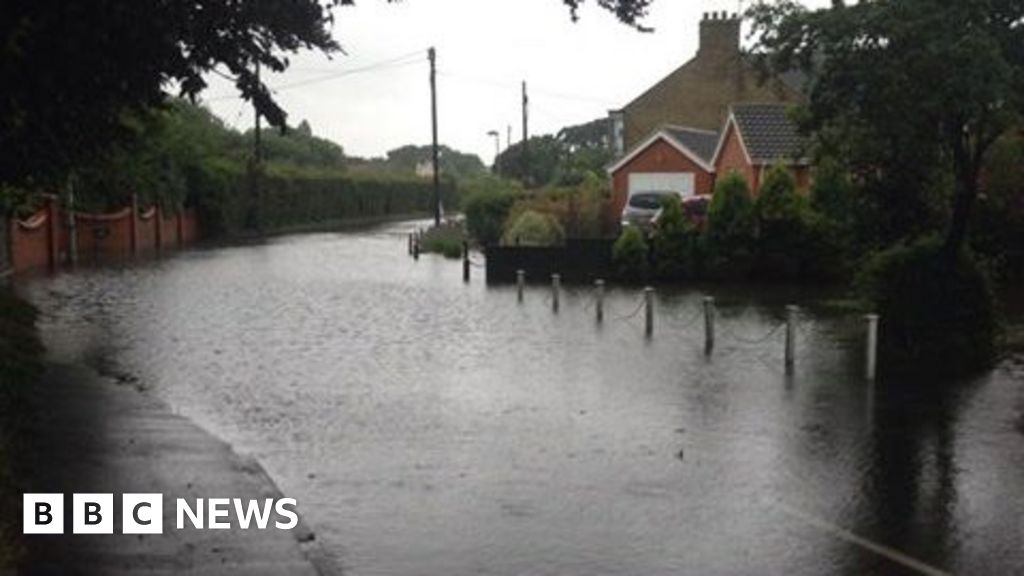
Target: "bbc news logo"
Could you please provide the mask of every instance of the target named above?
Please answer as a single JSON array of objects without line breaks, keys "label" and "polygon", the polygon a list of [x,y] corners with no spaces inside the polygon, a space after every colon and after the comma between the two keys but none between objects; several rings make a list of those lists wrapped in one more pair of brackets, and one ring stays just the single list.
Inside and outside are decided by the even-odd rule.
[{"label": "bbc news logo", "polygon": [[[254,500],[244,500],[237,498],[198,498],[192,503],[179,497],[175,502],[175,528],[180,530],[190,527],[194,529],[224,530],[233,528],[266,530],[271,527],[281,530],[293,530],[298,524],[297,501],[291,498]],[[71,524],[72,534],[114,534],[114,494],[76,494],[72,494]],[[121,534],[162,534],[164,530],[163,494],[126,494],[121,497]],[[23,495],[23,534],[63,534],[65,529],[65,495],[58,493]]]}]

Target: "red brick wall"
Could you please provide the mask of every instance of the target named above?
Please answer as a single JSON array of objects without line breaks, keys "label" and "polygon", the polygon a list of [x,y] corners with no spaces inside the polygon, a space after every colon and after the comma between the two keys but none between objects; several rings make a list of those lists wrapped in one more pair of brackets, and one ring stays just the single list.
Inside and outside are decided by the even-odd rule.
[{"label": "red brick wall", "polygon": [[808,194],[812,183],[810,168],[806,166],[799,166],[792,169],[796,183],[796,187],[797,191],[803,194]]},{"label": "red brick wall", "polygon": [[695,193],[700,194],[711,194],[713,183],[713,176],[674,147],[659,138],[624,166],[612,174],[612,185],[613,195],[611,211],[615,218],[619,217],[625,205],[628,195],[629,173],[690,172],[695,173]]},{"label": "red brick wall", "polygon": [[[133,244],[133,208],[129,207],[110,214],[77,213],[75,217],[78,260],[83,263],[130,257],[135,254],[154,250],[159,245],[166,248],[180,246],[197,241],[200,236],[197,216],[192,209],[164,215],[157,207],[146,211],[135,220]],[[59,208],[55,197],[48,197],[47,206],[25,221],[9,220],[11,267],[17,272],[40,268],[55,267],[65,262],[70,249],[70,231],[66,221],[68,215]]]},{"label": "red brick wall", "polygon": [[150,209],[141,211],[137,219],[137,230],[138,244],[137,251],[140,253],[150,252],[156,249],[157,230],[156,232],[157,221],[156,217],[157,211],[155,207],[151,207]]},{"label": "red brick wall", "polygon": [[730,124],[723,145],[716,162],[716,176],[720,179],[735,171],[744,177],[751,191],[758,189],[759,171],[748,163],[742,144],[734,125]]},{"label": "red brick wall", "polygon": [[198,223],[198,219],[194,209],[186,209],[181,212],[181,220],[182,242],[187,245],[198,241],[200,237],[200,233]]},{"label": "red brick wall", "polygon": [[178,221],[176,212],[166,213],[162,211],[158,211],[159,215],[157,219],[159,223],[160,237],[160,249],[173,248],[179,246],[178,227]]},{"label": "red brick wall", "polygon": [[37,269],[44,269],[51,265],[51,253],[52,247],[51,228],[54,211],[45,206],[25,221],[14,219],[9,224],[11,248],[11,265],[15,272]]},{"label": "red brick wall", "polygon": [[76,231],[78,256],[80,262],[91,262],[114,258],[124,258],[132,255],[131,218],[131,207],[112,214],[96,214],[76,213]]}]

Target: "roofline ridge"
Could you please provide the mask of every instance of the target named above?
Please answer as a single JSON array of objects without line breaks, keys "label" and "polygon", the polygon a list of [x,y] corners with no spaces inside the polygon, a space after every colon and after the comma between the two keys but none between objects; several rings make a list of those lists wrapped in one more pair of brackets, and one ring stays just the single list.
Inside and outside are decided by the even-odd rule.
[{"label": "roofline ridge", "polygon": [[796,103],[779,102],[761,101],[751,101],[749,102],[737,102],[730,104],[730,108],[734,109],[739,107],[768,106],[778,108],[788,108],[796,105]]},{"label": "roofline ridge", "polygon": [[649,133],[645,139],[636,145],[628,152],[605,167],[606,172],[611,174],[617,171],[629,163],[659,139],[663,140],[696,164],[707,173],[711,174],[715,172],[714,163],[709,159],[705,160],[694,150],[672,136],[663,125]]},{"label": "roofline ridge", "polygon": [[693,132],[698,132],[707,134],[711,135],[715,135],[719,134],[719,131],[706,129],[687,126],[678,124],[667,123],[661,125],[661,129],[668,129],[685,130]]}]

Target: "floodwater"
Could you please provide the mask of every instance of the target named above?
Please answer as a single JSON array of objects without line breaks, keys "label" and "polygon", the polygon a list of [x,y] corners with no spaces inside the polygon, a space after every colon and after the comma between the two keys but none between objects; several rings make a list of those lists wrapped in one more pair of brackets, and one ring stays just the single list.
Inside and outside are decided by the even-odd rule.
[{"label": "floodwater", "polygon": [[[827,296],[776,289],[711,289],[719,300],[718,343],[710,359],[703,355],[702,289],[658,294],[654,338],[645,339],[636,288],[610,289],[604,325],[596,325],[590,289],[566,288],[556,316],[545,286],[530,286],[521,305],[513,287],[486,287],[479,267],[471,284],[462,284],[460,263],[426,255],[417,262],[406,256],[405,234],[414,222],[366,230],[287,237],[256,245],[197,250],[130,267],[93,269],[28,282],[24,291],[44,310],[44,338],[58,360],[84,362],[116,372],[261,462],[285,493],[296,498],[319,543],[352,575],[584,574],[1007,574],[1024,572],[1024,360],[1010,357],[989,374],[954,386],[868,385],[861,377],[863,325],[854,313],[828,306]],[[777,329],[789,301],[802,304],[795,373],[787,377],[782,361],[784,331]]]}]

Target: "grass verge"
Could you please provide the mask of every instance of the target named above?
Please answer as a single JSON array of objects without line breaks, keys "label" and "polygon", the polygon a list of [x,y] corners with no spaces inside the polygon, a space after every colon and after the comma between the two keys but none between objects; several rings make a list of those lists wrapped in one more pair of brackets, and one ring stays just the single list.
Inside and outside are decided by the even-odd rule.
[{"label": "grass verge", "polygon": [[41,373],[43,349],[36,330],[37,311],[29,304],[20,299],[8,288],[0,286],[0,510],[9,511],[0,516],[0,573],[7,573],[13,570],[22,554],[20,535],[19,515],[13,511],[20,510],[20,495],[23,491],[22,478],[18,468],[26,441],[23,431],[28,415],[28,392]]},{"label": "grass verge", "polygon": [[420,242],[421,251],[441,254],[447,258],[457,259],[461,257],[464,242],[468,239],[461,223],[445,223],[438,227],[432,227],[425,232]]}]

